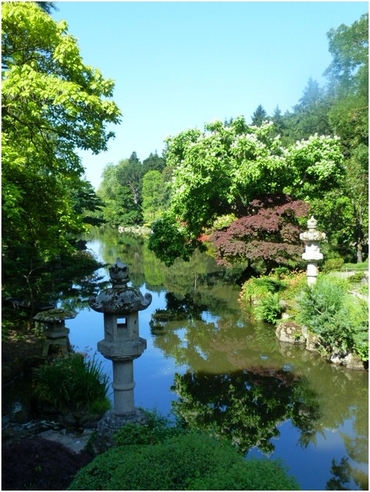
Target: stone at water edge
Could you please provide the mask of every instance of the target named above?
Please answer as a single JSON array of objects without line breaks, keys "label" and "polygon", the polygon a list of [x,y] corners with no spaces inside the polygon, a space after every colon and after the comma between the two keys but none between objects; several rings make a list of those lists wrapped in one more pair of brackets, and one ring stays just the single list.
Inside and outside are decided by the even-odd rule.
[{"label": "stone at water edge", "polygon": [[277,327],[275,333],[279,341],[284,342],[296,344],[304,344],[306,341],[305,337],[303,336],[301,327],[293,321],[288,321],[286,322],[281,322]]}]

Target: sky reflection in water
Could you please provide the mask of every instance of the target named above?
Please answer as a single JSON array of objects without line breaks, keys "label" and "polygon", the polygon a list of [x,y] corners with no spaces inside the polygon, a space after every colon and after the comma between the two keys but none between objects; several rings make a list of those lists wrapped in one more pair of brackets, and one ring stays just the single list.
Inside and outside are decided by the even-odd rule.
[{"label": "sky reflection in water", "polygon": [[[347,458],[354,469],[350,474],[357,477],[358,485],[352,479],[342,485],[351,490],[367,487],[361,474],[367,475],[367,414],[367,374],[339,369],[328,364],[319,357],[298,347],[279,345],[270,326],[252,326],[240,313],[227,313],[223,315],[201,310],[191,317],[191,305],[185,319],[171,321],[166,324],[161,334],[153,335],[149,324],[155,311],[166,309],[168,303],[164,291],[154,292],[143,285],[139,288],[143,295],[149,291],[153,297],[151,305],[139,314],[139,335],[147,340],[147,348],[141,357],[134,361],[135,405],[148,409],[157,409],[161,414],[168,415],[173,404],[190,425],[210,430],[216,421],[221,433],[232,433],[236,442],[246,446],[247,456],[282,458],[303,489],[324,490],[333,476],[330,471],[333,458],[338,466],[342,458]],[[89,347],[91,355],[96,352],[97,342],[103,338],[103,315],[86,308],[66,324],[71,329],[70,340],[75,349],[83,351]],[[96,353],[107,374],[112,375],[112,363]],[[99,255],[101,248],[100,241],[94,241],[93,248]]]}]

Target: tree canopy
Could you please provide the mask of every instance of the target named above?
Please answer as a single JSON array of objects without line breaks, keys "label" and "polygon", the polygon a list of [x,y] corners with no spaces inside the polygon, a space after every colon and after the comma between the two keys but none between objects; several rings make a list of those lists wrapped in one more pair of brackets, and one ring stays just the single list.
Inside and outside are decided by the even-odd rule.
[{"label": "tree canopy", "polygon": [[174,167],[170,208],[163,218],[163,223],[154,228],[150,243],[155,252],[169,262],[168,254],[164,253],[173,239],[173,234],[168,234],[168,241],[160,242],[155,234],[161,229],[161,235],[164,240],[163,226],[171,223],[182,235],[184,244],[197,244],[197,240],[205,228],[212,226],[217,217],[227,214],[233,214],[238,218],[246,215],[248,203],[259,195],[279,193],[288,193],[299,199],[309,199],[337,186],[343,175],[342,158],[338,139],[324,136],[315,135],[284,148],[279,137],[274,135],[272,122],[263,123],[259,126],[248,125],[243,117],[239,117],[226,124],[218,121],[205,125],[204,133],[197,130],[189,130],[167,140],[166,158],[168,164]]},{"label": "tree canopy", "polygon": [[[327,233],[332,255],[340,255],[347,261],[362,261],[368,239],[368,15],[366,14],[350,26],[342,25],[328,32],[329,50],[333,58],[325,73],[328,79],[327,87],[320,87],[317,81],[310,78],[298,103],[283,115],[277,106],[272,116],[268,116],[261,103],[252,115],[250,126],[241,116],[222,123],[218,121],[205,125],[204,131],[197,129],[189,130],[167,140],[166,159],[173,172],[170,201],[171,205],[153,229],[154,233],[150,240],[151,247],[167,264],[174,260],[165,250],[176,237],[177,253],[183,252],[186,257],[207,228],[212,228],[217,219],[228,218],[225,227],[230,225],[229,218],[240,219],[246,212],[247,203],[261,195],[285,193],[296,199],[307,201],[321,226]],[[180,246],[179,237],[186,248]],[[166,251],[174,250],[173,246]]]},{"label": "tree canopy", "polygon": [[77,153],[78,149],[89,149],[95,154],[107,149],[108,140],[114,136],[106,125],[119,122],[120,111],[112,100],[114,84],[112,80],[105,79],[99,71],[84,64],[75,38],[68,33],[67,25],[64,21],[57,23],[33,2],[7,2],[2,5],[2,150],[4,239],[5,247],[9,247],[12,241],[33,243],[46,253],[58,252],[66,243],[67,234],[80,232],[81,222],[73,207],[70,190],[80,188],[84,169]]},{"label": "tree canopy", "polygon": [[84,178],[84,168],[78,154],[79,149],[90,150],[95,154],[107,149],[108,142],[115,135],[107,127],[120,122],[120,111],[112,100],[114,85],[112,80],[104,78],[100,71],[83,63],[76,39],[70,34],[65,21],[55,22],[48,13],[53,6],[51,1],[41,9],[36,2],[5,2],[2,6],[2,149],[3,245],[4,285],[8,287],[8,281],[15,275],[30,282],[30,275],[36,272],[35,282],[40,285],[42,272],[48,276],[56,259],[74,252],[74,239],[85,230],[84,224],[92,221],[86,210],[95,211],[100,205],[92,186]]}]

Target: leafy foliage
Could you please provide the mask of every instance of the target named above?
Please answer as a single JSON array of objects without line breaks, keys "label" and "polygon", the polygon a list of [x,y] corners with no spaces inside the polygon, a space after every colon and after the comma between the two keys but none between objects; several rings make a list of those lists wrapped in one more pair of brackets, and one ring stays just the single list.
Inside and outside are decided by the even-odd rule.
[{"label": "leafy foliage", "polygon": [[39,404],[45,405],[49,405],[59,411],[70,410],[86,409],[93,412],[98,411],[102,414],[111,406],[106,396],[108,389],[108,376],[103,373],[100,363],[96,361],[95,357],[89,358],[83,354],[77,353],[73,353],[68,355],[58,357],[35,370],[34,379],[34,396]]},{"label": "leafy foliage", "polygon": [[255,310],[257,319],[265,321],[271,324],[276,324],[282,313],[284,309],[280,301],[280,297],[277,293],[273,294],[274,293],[269,292],[261,299],[258,305]]},{"label": "leafy foliage", "polygon": [[163,207],[166,201],[166,194],[167,188],[166,184],[163,180],[162,175],[158,170],[151,170],[146,173],[143,178],[143,182],[142,191],[143,201],[142,205],[143,211],[144,223],[151,224],[161,216],[163,212]]},{"label": "leafy foliage", "polygon": [[279,195],[267,195],[254,199],[246,209],[246,215],[235,221],[225,231],[215,231],[210,239],[216,248],[216,258],[222,264],[228,265],[237,261],[245,261],[252,262],[258,260],[262,260],[268,272],[279,265],[293,266],[299,262],[303,250],[299,238],[300,229],[298,218],[307,216],[309,205],[301,201],[293,200],[290,196],[281,194]]},{"label": "leafy foliage", "polygon": [[307,288],[298,300],[299,309],[297,320],[308,327],[310,331],[318,335],[321,347],[328,353],[336,353],[343,356],[352,351],[358,353],[364,360],[368,360],[368,305],[366,301],[355,297],[348,294],[346,285],[344,281],[331,276],[321,275],[313,286]]},{"label": "leafy foliage", "polygon": [[[108,141],[115,135],[107,129],[107,124],[119,123],[120,111],[112,100],[114,85],[112,80],[104,79],[100,71],[84,64],[75,38],[68,33],[66,22],[56,23],[47,12],[53,7],[50,2],[44,10],[38,7],[35,2],[5,2],[2,8],[2,147],[3,235],[3,262],[16,264],[21,256],[23,262],[28,262],[18,276],[23,276],[36,269],[47,270],[51,263],[60,255],[72,254],[75,249],[73,239],[84,231],[89,220],[86,210],[94,211],[99,206],[90,185],[82,178],[84,171],[78,153],[78,149],[89,150],[96,154],[107,149]],[[6,287],[10,289],[10,278],[6,277]]]},{"label": "leafy foliage", "polygon": [[152,445],[127,445],[112,449],[101,455],[79,472],[71,484],[68,490],[97,490],[101,489],[118,490],[198,490],[221,489],[254,490],[294,490],[299,488],[296,480],[288,475],[286,469],[278,460],[245,460],[238,452],[229,445],[198,432],[188,432]]},{"label": "leafy foliage", "polygon": [[[245,216],[247,204],[262,194],[277,194],[285,192],[294,192],[294,196],[304,199],[336,186],[342,175],[341,158],[338,140],[328,137],[312,136],[306,141],[293,144],[289,149],[284,149],[279,136],[274,136],[273,123],[263,123],[260,127],[248,125],[242,116],[224,124],[219,121],[207,124],[203,133],[197,130],[189,130],[167,140],[166,161],[174,170],[170,199],[171,203],[169,213],[174,223],[178,220],[184,224],[184,242],[188,243],[200,237],[206,227],[210,227],[220,215],[233,214],[237,217]],[[153,250],[160,255],[160,250]]]},{"label": "leafy foliage", "polygon": [[158,258],[164,262],[166,266],[172,266],[174,258],[178,257],[186,261],[188,261],[196,247],[202,248],[201,244],[197,239],[188,240],[186,234],[186,228],[175,224],[169,215],[163,215],[160,219],[153,224],[152,231],[152,235],[150,236],[148,246],[150,250],[155,252]]},{"label": "leafy foliage", "polygon": [[170,438],[175,437],[187,431],[177,422],[175,424],[165,417],[155,411],[151,412],[146,410],[145,415],[145,424],[126,424],[115,433],[114,438],[116,445],[147,445],[160,443]]},{"label": "leafy foliage", "polygon": [[103,215],[108,224],[115,226],[125,226],[142,225],[143,221],[149,223],[160,216],[164,209],[167,195],[166,182],[162,172],[165,167],[165,158],[151,153],[148,158],[141,162],[134,151],[128,159],[123,159],[116,165],[110,163],[103,169],[102,182],[97,193],[106,206]]}]

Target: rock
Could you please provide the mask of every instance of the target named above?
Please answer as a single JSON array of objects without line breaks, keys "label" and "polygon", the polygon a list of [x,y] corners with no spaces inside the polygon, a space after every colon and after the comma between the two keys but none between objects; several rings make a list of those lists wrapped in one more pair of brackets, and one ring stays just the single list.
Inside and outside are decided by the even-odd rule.
[{"label": "rock", "polygon": [[330,356],[329,361],[334,364],[340,365],[346,367],[347,369],[362,370],[364,369],[364,363],[358,355],[351,352],[348,353],[348,354],[344,356],[340,354],[334,353]]},{"label": "rock", "polygon": [[136,409],[132,412],[121,415],[115,415],[113,410],[108,410],[98,424],[97,429],[97,435],[94,444],[94,450],[96,454],[104,452],[115,444],[114,433],[126,424],[136,423],[144,425],[147,423],[147,419],[145,411],[139,408],[134,408]]},{"label": "rock", "polygon": [[64,428],[62,431],[48,430],[41,433],[37,435],[42,438],[50,441],[57,442],[63,445],[71,450],[75,453],[78,453],[84,450],[92,435],[93,435],[94,429],[86,430],[82,433],[67,432]]},{"label": "rock", "polygon": [[306,341],[306,349],[309,351],[317,352],[318,351],[319,343],[319,337],[315,334],[309,331],[307,327],[303,325],[301,328],[302,334]]},{"label": "rock", "polygon": [[305,344],[305,339],[302,333],[301,327],[293,321],[289,321],[287,322],[281,322],[277,327],[275,333],[279,341],[284,342],[296,344]]}]

